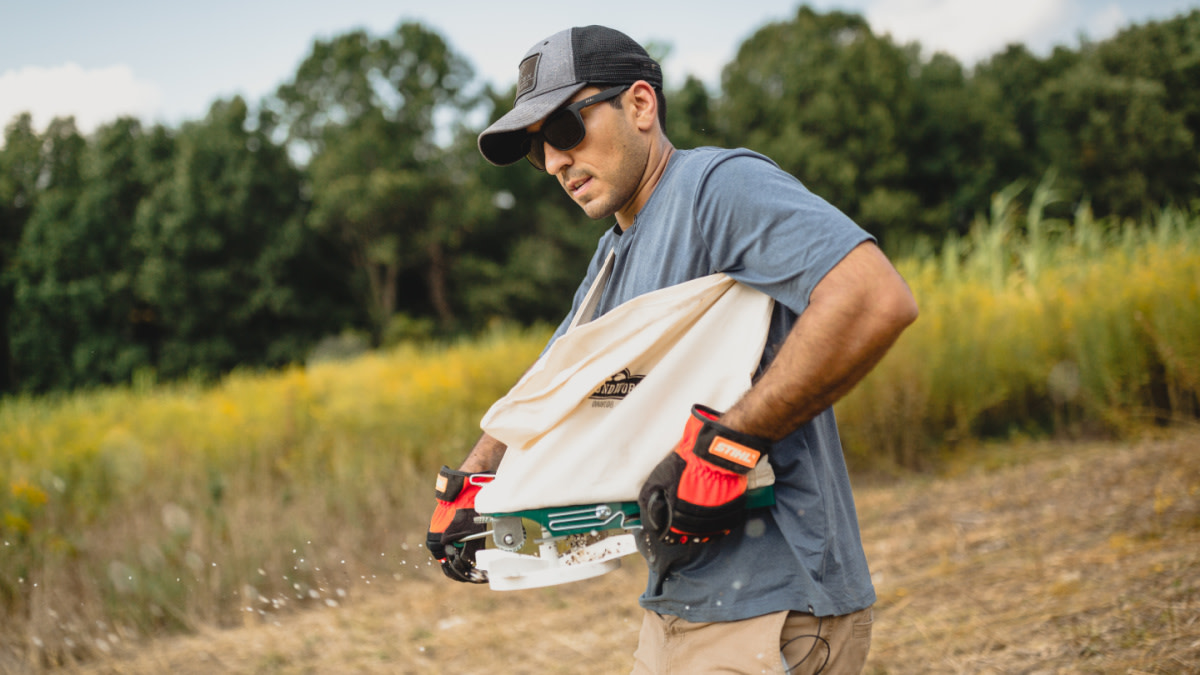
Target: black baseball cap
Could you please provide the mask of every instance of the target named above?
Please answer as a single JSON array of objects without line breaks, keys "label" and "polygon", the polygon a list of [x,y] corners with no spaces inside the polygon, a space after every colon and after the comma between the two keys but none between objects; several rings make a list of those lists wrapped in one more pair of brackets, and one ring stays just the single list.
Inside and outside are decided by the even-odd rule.
[{"label": "black baseball cap", "polygon": [[497,166],[511,165],[521,159],[525,153],[526,127],[543,119],[560,107],[589,84],[630,84],[643,79],[661,92],[663,84],[661,68],[638,43],[619,31],[602,26],[593,25],[564,30],[538,42],[526,54],[520,63],[516,97],[513,109],[482,132],[478,138],[478,148],[486,160]]}]

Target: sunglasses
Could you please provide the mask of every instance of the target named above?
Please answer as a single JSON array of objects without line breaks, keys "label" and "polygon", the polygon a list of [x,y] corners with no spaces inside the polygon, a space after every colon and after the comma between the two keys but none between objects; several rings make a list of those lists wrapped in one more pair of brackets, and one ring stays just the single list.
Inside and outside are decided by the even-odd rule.
[{"label": "sunglasses", "polygon": [[527,160],[540,171],[546,171],[544,143],[548,143],[559,151],[567,151],[577,146],[585,138],[586,130],[580,111],[589,106],[616,98],[632,85],[621,85],[608,89],[559,109],[547,117],[539,131],[528,134],[526,141],[527,147],[525,155]]}]

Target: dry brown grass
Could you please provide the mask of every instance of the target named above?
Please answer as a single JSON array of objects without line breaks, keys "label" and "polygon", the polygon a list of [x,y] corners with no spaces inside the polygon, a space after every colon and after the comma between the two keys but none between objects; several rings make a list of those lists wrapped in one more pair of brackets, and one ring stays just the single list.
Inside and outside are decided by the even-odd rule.
[{"label": "dry brown grass", "polygon": [[[1193,430],[1134,443],[1033,444],[986,450],[955,476],[858,486],[859,513],[879,596],[869,673],[1200,673],[1200,433]],[[107,657],[64,670],[71,674],[234,673],[627,673],[640,619],[636,603],[644,571],[635,556],[618,573],[558,588],[506,593],[449,583],[433,567],[408,565],[387,583],[358,584],[340,606],[265,617],[248,612],[246,626],[157,641],[109,640]]]},{"label": "dry brown grass", "polygon": [[1133,444],[1043,445],[1025,449],[1031,460],[990,472],[977,469],[953,479],[865,492],[860,499],[869,554],[879,589],[880,629],[871,661],[878,672],[1031,673],[1200,673],[1200,435],[1191,433]]}]

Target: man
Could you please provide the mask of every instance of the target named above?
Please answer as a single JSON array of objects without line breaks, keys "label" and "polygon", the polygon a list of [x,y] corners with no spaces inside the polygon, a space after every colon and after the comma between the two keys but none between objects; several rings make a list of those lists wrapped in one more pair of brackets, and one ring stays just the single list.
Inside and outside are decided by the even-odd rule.
[{"label": "man", "polygon": [[[560,32],[536,44],[520,62],[516,106],[479,136],[479,150],[492,165],[509,165],[523,158],[557,179],[569,196],[594,220],[615,216],[616,225],[603,236],[570,313],[552,339],[562,337],[609,254],[616,254],[595,315],[648,292],[721,272],[776,299],[768,340],[754,385],[724,414],[698,405],[688,420],[661,420],[682,430],[682,440],[646,481],[639,499],[645,527],[639,546],[649,562],[650,576],[640,603],[645,609],[634,673],[769,672],[860,673],[869,648],[874,592],[858,532],[857,518],[831,406],[876,364],[918,312],[910,291],[869,235],[763,156],[743,150],[676,150],[665,135],[661,69],[636,42],[616,30],[591,25]],[[483,527],[474,523],[473,496],[499,464],[506,446],[485,433],[456,473],[445,468],[439,478],[438,501],[428,543],[450,578],[479,582],[472,558],[480,543],[461,541]],[[747,512],[745,498],[747,468],[765,457],[775,474],[775,505]]]}]

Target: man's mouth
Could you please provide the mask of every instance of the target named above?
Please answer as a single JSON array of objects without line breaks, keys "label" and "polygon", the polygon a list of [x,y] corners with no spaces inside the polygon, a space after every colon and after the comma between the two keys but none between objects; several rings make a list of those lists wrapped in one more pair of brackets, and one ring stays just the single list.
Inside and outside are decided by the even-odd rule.
[{"label": "man's mouth", "polygon": [[581,177],[569,180],[565,186],[568,193],[572,196],[576,196],[582,193],[592,180],[592,176],[581,176]]}]

